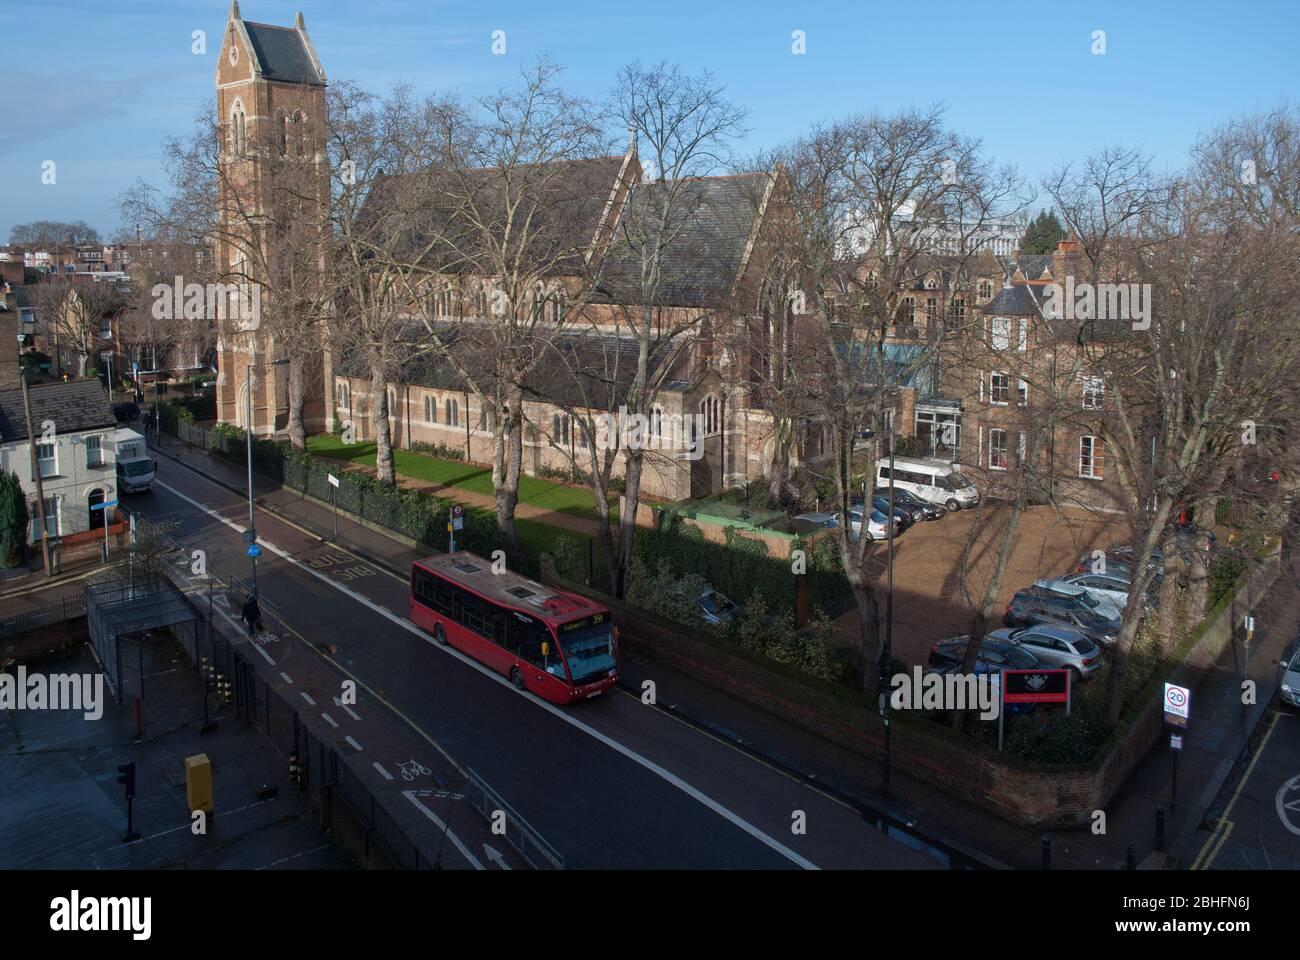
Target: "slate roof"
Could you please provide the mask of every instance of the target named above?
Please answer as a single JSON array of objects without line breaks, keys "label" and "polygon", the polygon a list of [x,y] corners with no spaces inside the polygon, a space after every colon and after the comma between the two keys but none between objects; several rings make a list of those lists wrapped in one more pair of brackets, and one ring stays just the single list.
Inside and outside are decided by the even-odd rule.
[{"label": "slate roof", "polygon": [[[633,338],[574,333],[539,339],[519,349],[543,351],[523,387],[526,398],[583,407],[616,409],[635,374],[639,346]],[[492,387],[497,350],[489,324],[465,323],[455,326],[439,326],[438,331],[453,354],[486,390]],[[391,375],[393,382],[434,389],[464,391],[467,385],[450,362],[438,352],[420,349],[419,353]],[[352,350],[335,358],[335,373],[368,380],[370,375],[359,355]],[[413,344],[427,345],[428,339],[421,324],[409,327],[404,335]],[[653,377],[667,351],[654,351],[649,358],[648,375]]]},{"label": "slate roof", "polygon": [[[73,381],[31,385],[29,390],[33,428],[39,432],[43,421],[53,421],[57,435],[74,434],[96,429],[116,426],[116,421],[104,390],[97,378]],[[22,388],[0,390],[0,442],[26,440],[28,436]]]},{"label": "slate roof", "polygon": [[1051,271],[1053,256],[1049,255],[1024,255],[1017,258],[1015,266],[1023,274],[1027,280],[1040,280],[1045,271]]},{"label": "slate roof", "polygon": [[[719,306],[726,301],[740,272],[768,182],[768,173],[754,173],[722,177],[697,178],[677,184],[682,188],[670,213],[670,242],[662,257],[662,276],[656,292],[656,302],[664,306],[703,307]],[[654,182],[637,185],[619,221],[605,264],[601,282],[592,298],[595,302],[640,303],[641,249],[647,232],[645,218],[652,217],[670,184]]]},{"label": "slate roof", "polygon": [[1022,284],[1003,287],[982,309],[986,315],[1011,316],[1021,316],[1040,315],[1041,311],[1040,301],[1035,295],[1035,288]]},{"label": "slate roof", "polygon": [[[368,195],[359,218],[363,229],[374,237],[386,237],[388,229],[405,231],[395,244],[398,255],[420,255],[425,267],[447,273],[489,276],[496,273],[492,253],[505,243],[506,217],[513,212],[513,238],[530,243],[527,251],[512,245],[522,258],[537,263],[553,263],[552,275],[575,274],[582,270],[581,256],[589,250],[615,188],[625,157],[607,157],[518,166],[507,171],[497,166],[456,172],[433,170],[379,176]],[[528,218],[527,236],[520,235],[520,222]],[[508,203],[519,203],[515,211],[508,210]]]},{"label": "slate roof", "polygon": [[258,61],[263,76],[268,80],[315,85],[325,85],[325,79],[317,69],[302,35],[296,29],[247,21],[242,21]]}]

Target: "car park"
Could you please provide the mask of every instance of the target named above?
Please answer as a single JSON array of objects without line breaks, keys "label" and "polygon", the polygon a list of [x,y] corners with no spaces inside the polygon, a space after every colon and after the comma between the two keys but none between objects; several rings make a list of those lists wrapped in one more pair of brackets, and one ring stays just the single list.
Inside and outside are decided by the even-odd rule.
[{"label": "car park", "polygon": [[1003,629],[990,632],[986,640],[997,640],[1019,645],[1044,665],[1071,670],[1074,680],[1083,680],[1092,676],[1102,667],[1104,660],[1100,647],[1081,631],[1068,627],[1045,624],[1017,629]]}]

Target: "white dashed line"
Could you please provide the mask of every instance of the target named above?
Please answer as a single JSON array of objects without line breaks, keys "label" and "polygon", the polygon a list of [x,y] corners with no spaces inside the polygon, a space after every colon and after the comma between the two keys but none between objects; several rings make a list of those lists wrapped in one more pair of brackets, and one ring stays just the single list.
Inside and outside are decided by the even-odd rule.
[{"label": "white dashed line", "polygon": [[359,743],[351,736],[346,736],[345,740],[359,752],[363,752],[363,749]]},{"label": "white dashed line", "polygon": [[280,675],[286,683],[291,684],[294,682],[290,676],[286,673],[282,671]]},{"label": "white dashed line", "polygon": [[334,728],[338,728],[339,724],[328,714],[322,712],[321,717]]},{"label": "white dashed line", "polygon": [[386,770],[380,762],[376,761],[373,766],[385,779],[390,781],[394,779],[393,775]]},{"label": "white dashed line", "polygon": [[310,696],[305,692],[300,692],[300,695],[309,705],[314,706],[316,705],[316,701]]}]

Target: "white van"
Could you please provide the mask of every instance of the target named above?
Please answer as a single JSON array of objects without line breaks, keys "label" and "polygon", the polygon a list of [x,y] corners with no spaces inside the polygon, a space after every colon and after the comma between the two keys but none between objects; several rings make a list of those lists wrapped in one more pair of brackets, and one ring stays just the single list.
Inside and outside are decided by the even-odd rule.
[{"label": "white van", "polygon": [[[961,474],[957,462],[920,458],[895,458],[893,480],[895,488],[905,490],[926,501],[943,505],[950,511],[977,505],[980,500],[980,493],[971,481]],[[888,459],[880,459],[878,463],[875,487],[878,491],[887,488],[890,481],[890,468]]]}]

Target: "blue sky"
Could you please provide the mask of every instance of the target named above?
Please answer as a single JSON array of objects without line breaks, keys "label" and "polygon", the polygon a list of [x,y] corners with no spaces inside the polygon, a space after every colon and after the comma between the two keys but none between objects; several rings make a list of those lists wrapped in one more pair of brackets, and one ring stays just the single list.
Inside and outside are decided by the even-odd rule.
[{"label": "blue sky", "polygon": [[[1163,167],[1176,168],[1197,136],[1231,117],[1300,97],[1300,7],[1295,0],[1142,0],[1073,4],[934,0],[844,0],[836,3],[703,0],[613,4],[610,0],[502,3],[424,0],[242,0],[241,13],[248,20],[287,25],[301,9],[328,76],[382,91],[401,80],[427,91],[453,89],[474,97],[513,79],[522,65],[543,53],[567,67],[565,84],[578,94],[601,95],[625,62],[670,59],[692,72],[709,67],[726,86],[730,97],[750,110],[747,152],[774,145],[823,120],[859,111],[885,111],[942,100],[953,128],[983,140],[989,153],[1037,181],[1059,162],[1113,142],[1141,146]],[[14,223],[38,219],[85,219],[108,237],[121,225],[116,200],[138,177],[164,185],[159,153],[165,135],[188,132],[194,114],[212,93],[216,54],[230,4],[221,0],[64,0],[0,7],[8,95],[0,143],[0,242]],[[505,29],[508,53],[493,57],[490,34]],[[207,31],[207,55],[191,53],[193,30]],[[41,184],[42,162],[57,162],[57,183]],[[791,54],[791,33],[805,31],[807,53]],[[1106,31],[1106,54],[1091,53],[1093,30]]]}]

